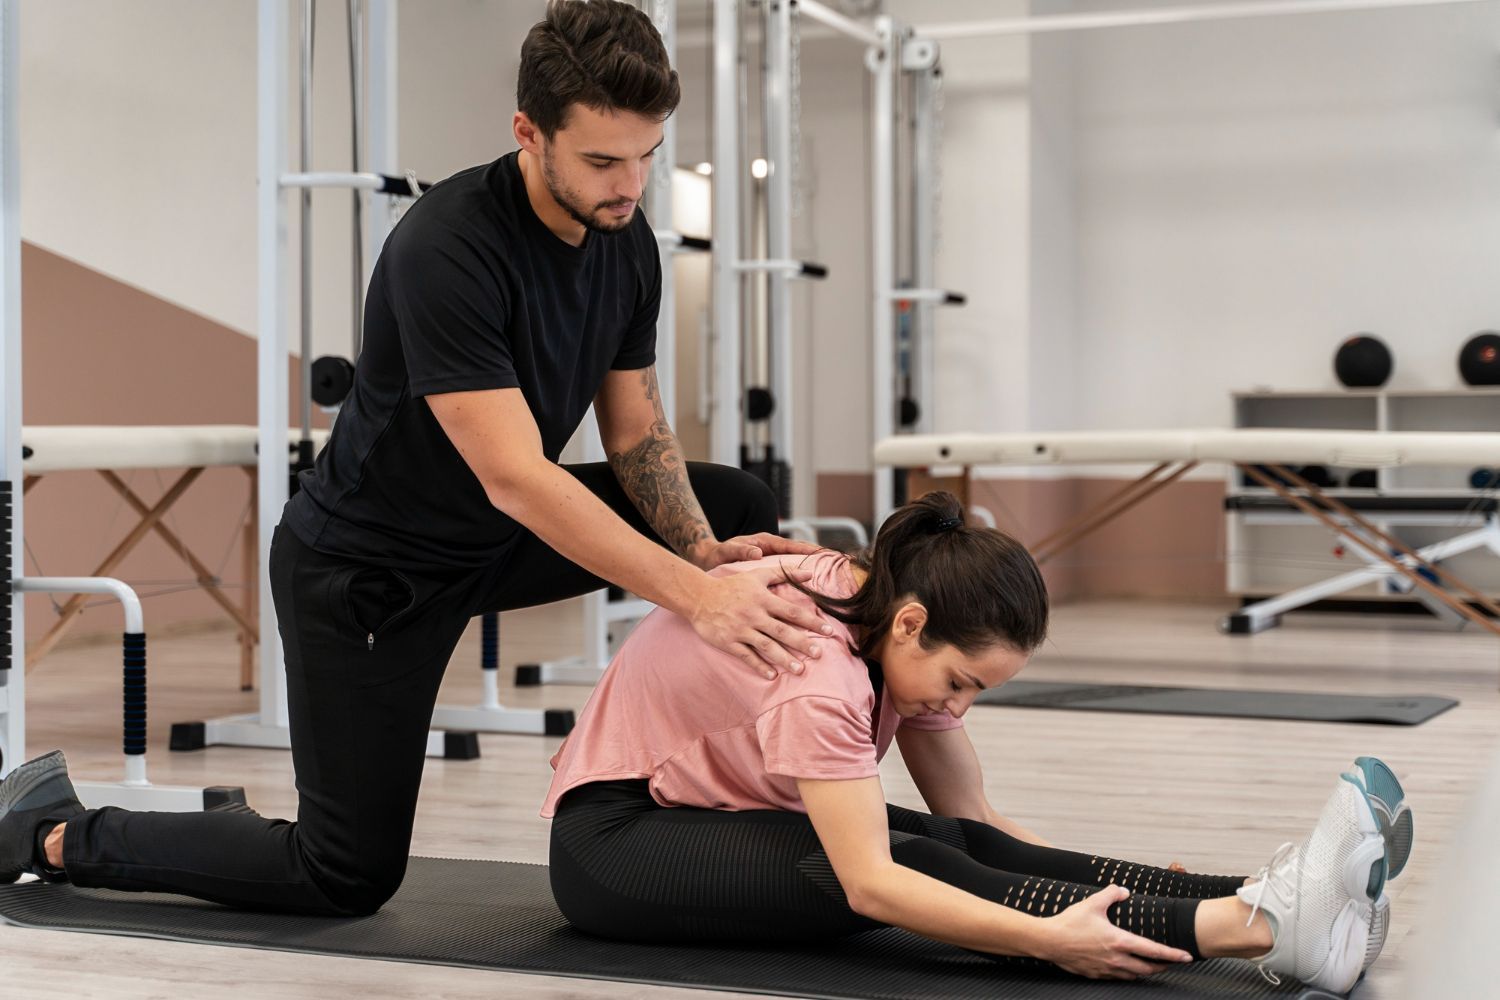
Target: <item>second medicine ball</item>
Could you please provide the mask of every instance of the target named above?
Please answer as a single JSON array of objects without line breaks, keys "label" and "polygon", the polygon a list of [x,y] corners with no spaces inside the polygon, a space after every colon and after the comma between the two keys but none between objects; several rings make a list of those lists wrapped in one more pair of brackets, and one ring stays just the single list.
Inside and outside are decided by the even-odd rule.
[{"label": "second medicine ball", "polygon": [[1390,350],[1380,339],[1368,334],[1357,334],[1345,340],[1337,350],[1334,361],[1335,375],[1345,387],[1377,387],[1386,383],[1392,373],[1393,359]]},{"label": "second medicine ball", "polygon": [[1466,384],[1473,386],[1500,385],[1500,335],[1492,331],[1482,331],[1469,339],[1462,348],[1459,355],[1459,371]]}]

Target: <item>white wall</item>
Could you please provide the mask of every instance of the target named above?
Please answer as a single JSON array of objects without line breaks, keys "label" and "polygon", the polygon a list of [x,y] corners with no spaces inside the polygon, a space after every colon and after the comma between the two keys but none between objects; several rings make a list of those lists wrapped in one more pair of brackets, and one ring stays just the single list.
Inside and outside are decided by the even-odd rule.
[{"label": "white wall", "polygon": [[[1500,288],[1493,271],[1500,252],[1500,82],[1496,77],[1500,4],[1271,19],[1079,34],[1072,53],[1077,122],[1077,392],[1070,427],[1160,427],[1228,424],[1230,390],[1260,386],[1336,387],[1330,360],[1340,340],[1354,331],[1373,330],[1390,344],[1397,359],[1392,387],[1456,387],[1456,350],[1473,331],[1500,325]],[[1140,6],[1092,0],[1077,7],[1091,9]]]},{"label": "white wall", "polygon": [[[1076,133],[1073,86],[1073,38],[1062,34],[1032,39],[1029,80],[1029,180],[1030,189],[1028,338],[1031,352],[1027,371],[1028,408],[1026,427],[1040,429],[1070,426],[1076,408],[1078,355],[1076,339],[1077,304]],[[1066,14],[1073,6],[1072,0],[1050,0],[1032,4],[1034,14]]]},{"label": "white wall", "polygon": [[103,0],[23,0],[20,6],[20,128],[21,224],[23,238],[232,326],[248,330],[254,327],[255,279],[255,4],[249,1],[209,4],[187,0],[148,0],[127,4]]}]

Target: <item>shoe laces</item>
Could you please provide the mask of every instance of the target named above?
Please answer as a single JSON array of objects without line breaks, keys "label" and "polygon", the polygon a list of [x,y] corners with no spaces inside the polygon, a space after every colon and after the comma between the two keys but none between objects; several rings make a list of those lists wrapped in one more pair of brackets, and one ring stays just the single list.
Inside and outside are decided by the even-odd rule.
[{"label": "shoe laces", "polygon": [[[1288,870],[1287,860],[1296,854],[1298,849],[1296,844],[1288,842],[1279,847],[1268,864],[1260,869],[1256,876],[1256,889],[1251,913],[1245,924],[1249,927],[1262,907],[1264,895],[1269,888],[1280,902],[1290,906],[1296,891],[1296,887]],[[1258,962],[1257,967],[1263,977],[1271,984],[1279,986],[1281,982],[1280,978],[1263,964]]]}]

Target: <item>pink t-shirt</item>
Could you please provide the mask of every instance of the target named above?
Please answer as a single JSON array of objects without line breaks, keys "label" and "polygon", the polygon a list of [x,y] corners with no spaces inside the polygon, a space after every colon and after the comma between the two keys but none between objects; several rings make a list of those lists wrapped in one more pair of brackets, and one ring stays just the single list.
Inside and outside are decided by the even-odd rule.
[{"label": "pink t-shirt", "polygon": [[[587,782],[644,778],[660,804],[726,810],[772,809],[805,812],[795,779],[855,779],[873,777],[899,726],[936,730],[959,727],[962,722],[943,712],[902,720],[886,698],[878,708],[865,663],[850,651],[848,626],[819,613],[835,629],[832,636],[818,638],[823,655],[809,660],[802,676],[782,672],[773,682],[700,638],[686,619],[658,608],[644,618],[629,637],[591,695],[576,726],[552,760],[555,774],[541,815],[550,818],[565,791]],[[781,556],[718,567],[710,575],[721,576],[774,565],[801,566],[815,571],[808,588],[830,596],[846,597],[857,589],[846,558],[831,551],[808,556]],[[773,588],[781,597],[816,611],[813,601],[788,585]]]}]

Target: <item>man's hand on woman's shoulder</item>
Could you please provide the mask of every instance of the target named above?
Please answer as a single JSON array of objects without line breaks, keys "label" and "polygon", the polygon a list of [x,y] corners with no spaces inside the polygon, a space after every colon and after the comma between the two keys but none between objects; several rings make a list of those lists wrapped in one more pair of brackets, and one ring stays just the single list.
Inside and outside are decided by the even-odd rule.
[{"label": "man's hand on woman's shoulder", "polygon": [[758,560],[767,556],[779,554],[812,554],[821,550],[818,545],[767,533],[758,533],[753,535],[739,536],[723,541],[709,539],[699,543],[688,555],[689,561],[706,571],[727,563]]}]

